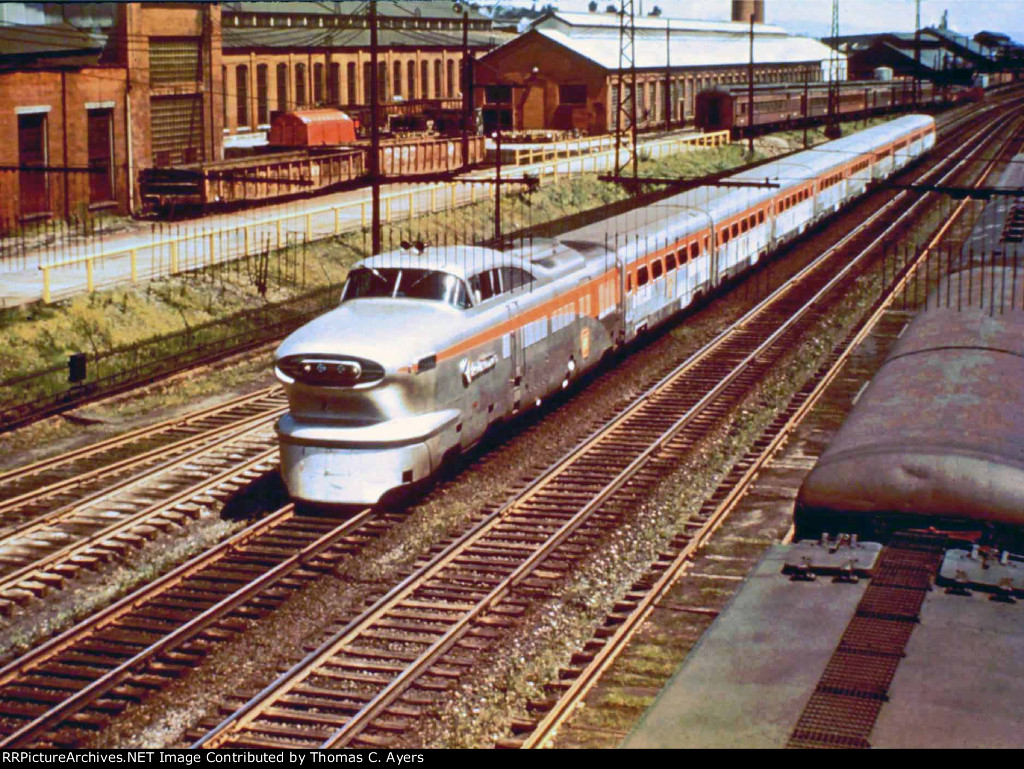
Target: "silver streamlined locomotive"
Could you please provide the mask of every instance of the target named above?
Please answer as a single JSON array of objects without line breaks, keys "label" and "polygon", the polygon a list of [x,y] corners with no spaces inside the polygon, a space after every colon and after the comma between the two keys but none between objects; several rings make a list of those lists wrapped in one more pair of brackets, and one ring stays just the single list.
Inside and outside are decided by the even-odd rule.
[{"label": "silver streamlined locomotive", "polygon": [[298,330],[283,342],[276,354],[276,374],[286,387],[291,410],[277,424],[285,484],[295,500],[325,504],[374,504],[388,491],[428,478],[449,456],[476,443],[492,423],[539,404],[608,352],[675,314],[864,191],[869,182],[889,175],[929,149],[934,144],[934,120],[925,116],[908,116],[732,177],[737,180],[772,180],[778,187],[702,187],[568,233],[561,238],[506,252],[464,246],[385,254],[362,261],[351,270],[339,307]]}]

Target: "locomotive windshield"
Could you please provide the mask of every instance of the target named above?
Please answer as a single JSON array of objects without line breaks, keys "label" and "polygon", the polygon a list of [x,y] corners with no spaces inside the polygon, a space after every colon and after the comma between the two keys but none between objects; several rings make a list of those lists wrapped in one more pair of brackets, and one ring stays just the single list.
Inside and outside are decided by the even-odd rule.
[{"label": "locomotive windshield", "polygon": [[459,309],[471,307],[464,281],[450,273],[436,270],[409,268],[383,268],[363,267],[351,270],[343,293],[342,302],[363,298],[408,298],[443,302]]}]

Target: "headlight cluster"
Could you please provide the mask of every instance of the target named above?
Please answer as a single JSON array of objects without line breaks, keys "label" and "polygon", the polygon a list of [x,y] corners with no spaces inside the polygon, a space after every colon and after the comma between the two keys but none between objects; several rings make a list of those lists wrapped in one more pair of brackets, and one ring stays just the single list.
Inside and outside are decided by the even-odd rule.
[{"label": "headlight cluster", "polygon": [[362,359],[337,356],[289,356],[278,361],[278,367],[283,374],[291,379],[307,385],[329,387],[349,387],[368,384],[381,380],[384,376],[384,369],[380,364]]}]

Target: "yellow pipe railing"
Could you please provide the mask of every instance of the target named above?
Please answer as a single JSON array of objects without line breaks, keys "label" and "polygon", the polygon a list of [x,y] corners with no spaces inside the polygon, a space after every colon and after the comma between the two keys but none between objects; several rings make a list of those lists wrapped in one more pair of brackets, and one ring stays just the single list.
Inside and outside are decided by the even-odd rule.
[{"label": "yellow pipe railing", "polygon": [[[85,264],[87,272],[87,289],[90,293],[96,289],[94,266],[96,260],[128,255],[132,283],[138,282],[140,276],[139,265],[140,251],[150,251],[150,268],[146,277],[153,278],[180,272],[182,256],[187,270],[189,262],[189,242],[197,247],[192,250],[194,265],[211,265],[219,261],[251,256],[255,228],[273,228],[278,249],[284,246],[283,227],[287,222],[301,219],[307,240],[314,240],[313,217],[333,212],[333,227],[326,228],[323,237],[340,234],[344,229],[341,212],[359,210],[358,225],[365,229],[368,225],[368,201],[360,200],[228,226],[204,230],[143,245],[130,246],[94,254],[79,256],[39,266],[43,274],[43,302],[52,302],[52,270]],[[536,173],[541,184],[558,181],[562,176],[603,171],[612,168],[611,156],[614,152],[614,140],[602,136],[595,140],[580,139],[555,144],[561,148],[556,155],[531,164],[518,163],[519,153],[530,153],[521,157],[551,154],[550,144],[545,150],[517,150],[517,165]],[[464,185],[457,182],[445,182],[428,185],[415,192],[403,191],[382,194],[385,222],[393,220],[393,202],[397,200],[407,204],[407,219],[414,216],[414,196],[423,195],[430,201],[419,212],[437,212],[439,201],[444,211],[477,202],[477,185]],[[640,149],[654,157],[662,157],[692,148],[718,147],[729,142],[729,131],[689,136],[665,138],[641,145]],[[162,253],[169,248],[169,269],[163,270]],[[215,252],[218,238],[223,238],[220,259]],[[446,194],[439,199],[438,190]]]}]

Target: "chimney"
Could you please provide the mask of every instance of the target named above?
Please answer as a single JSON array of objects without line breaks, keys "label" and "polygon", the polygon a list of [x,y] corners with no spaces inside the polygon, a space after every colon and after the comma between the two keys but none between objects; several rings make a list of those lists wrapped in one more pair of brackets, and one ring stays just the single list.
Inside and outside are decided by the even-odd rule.
[{"label": "chimney", "polygon": [[753,15],[755,23],[764,23],[764,0],[733,0],[732,5],[732,21],[747,24],[750,20],[750,16]]}]

